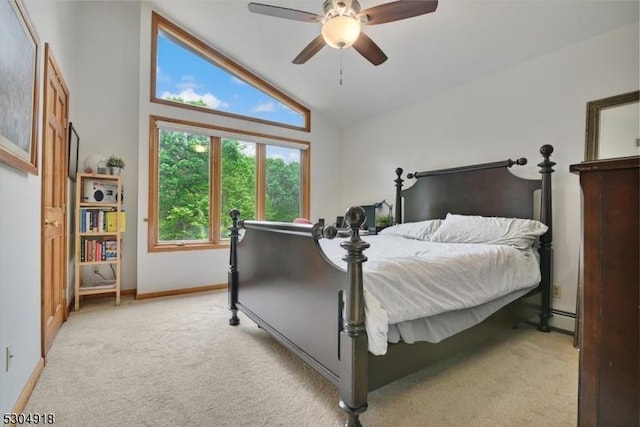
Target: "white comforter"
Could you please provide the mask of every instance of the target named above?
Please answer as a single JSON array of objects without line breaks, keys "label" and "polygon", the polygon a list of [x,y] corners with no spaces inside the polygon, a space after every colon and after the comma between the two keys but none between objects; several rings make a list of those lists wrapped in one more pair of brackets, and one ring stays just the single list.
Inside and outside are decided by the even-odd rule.
[{"label": "white comforter", "polygon": [[[538,260],[534,249],[525,251],[503,245],[446,243],[436,243],[393,236],[378,235],[362,237],[372,245],[365,251],[368,261],[363,264],[366,325],[369,341],[369,350],[374,354],[386,354],[388,342],[425,340],[436,342],[478,323],[495,311],[538,285],[540,276]],[[319,242],[329,260],[346,269],[346,263],[341,259],[347,252],[338,245],[345,239],[323,240]]]}]

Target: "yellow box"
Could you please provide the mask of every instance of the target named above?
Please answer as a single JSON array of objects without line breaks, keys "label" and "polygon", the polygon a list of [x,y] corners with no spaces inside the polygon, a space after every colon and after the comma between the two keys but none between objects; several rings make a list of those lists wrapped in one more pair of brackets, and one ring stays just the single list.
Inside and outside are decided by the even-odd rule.
[{"label": "yellow box", "polygon": [[[106,212],[106,232],[114,232],[118,231],[117,228],[117,212]],[[126,212],[122,211],[124,212],[120,212],[120,232],[126,232]]]}]

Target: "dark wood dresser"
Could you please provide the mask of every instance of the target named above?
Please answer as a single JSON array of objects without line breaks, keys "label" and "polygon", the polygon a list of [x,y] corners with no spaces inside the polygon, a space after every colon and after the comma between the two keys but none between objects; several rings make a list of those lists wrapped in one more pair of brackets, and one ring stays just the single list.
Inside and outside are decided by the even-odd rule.
[{"label": "dark wood dresser", "polygon": [[578,404],[578,426],[621,426],[638,427],[640,423],[640,292],[639,252],[640,156],[606,160],[590,161],[570,166],[570,171],[579,174],[583,205],[583,260],[581,305],[579,309],[581,341]]}]

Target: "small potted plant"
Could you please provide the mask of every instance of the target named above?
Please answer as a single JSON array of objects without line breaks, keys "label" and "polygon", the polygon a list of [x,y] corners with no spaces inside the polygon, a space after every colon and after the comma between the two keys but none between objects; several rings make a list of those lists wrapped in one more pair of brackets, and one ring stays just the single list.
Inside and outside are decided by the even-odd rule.
[{"label": "small potted plant", "polygon": [[110,174],[113,175],[119,175],[121,174],[121,170],[123,169],[125,165],[124,161],[120,158],[114,155],[111,155],[107,160],[106,165]]},{"label": "small potted plant", "polygon": [[390,215],[384,215],[376,218],[376,230],[379,231],[383,229],[392,225],[393,225],[393,217]]}]

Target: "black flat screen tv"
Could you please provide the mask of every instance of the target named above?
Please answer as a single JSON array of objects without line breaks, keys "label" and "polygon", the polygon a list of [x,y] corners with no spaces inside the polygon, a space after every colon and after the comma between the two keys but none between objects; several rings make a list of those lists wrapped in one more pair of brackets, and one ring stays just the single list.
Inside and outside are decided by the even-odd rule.
[{"label": "black flat screen tv", "polygon": [[360,206],[365,210],[366,217],[365,222],[362,227],[368,230],[374,230],[375,228],[376,218],[375,219],[376,213],[376,209],[375,205],[364,205]]}]

